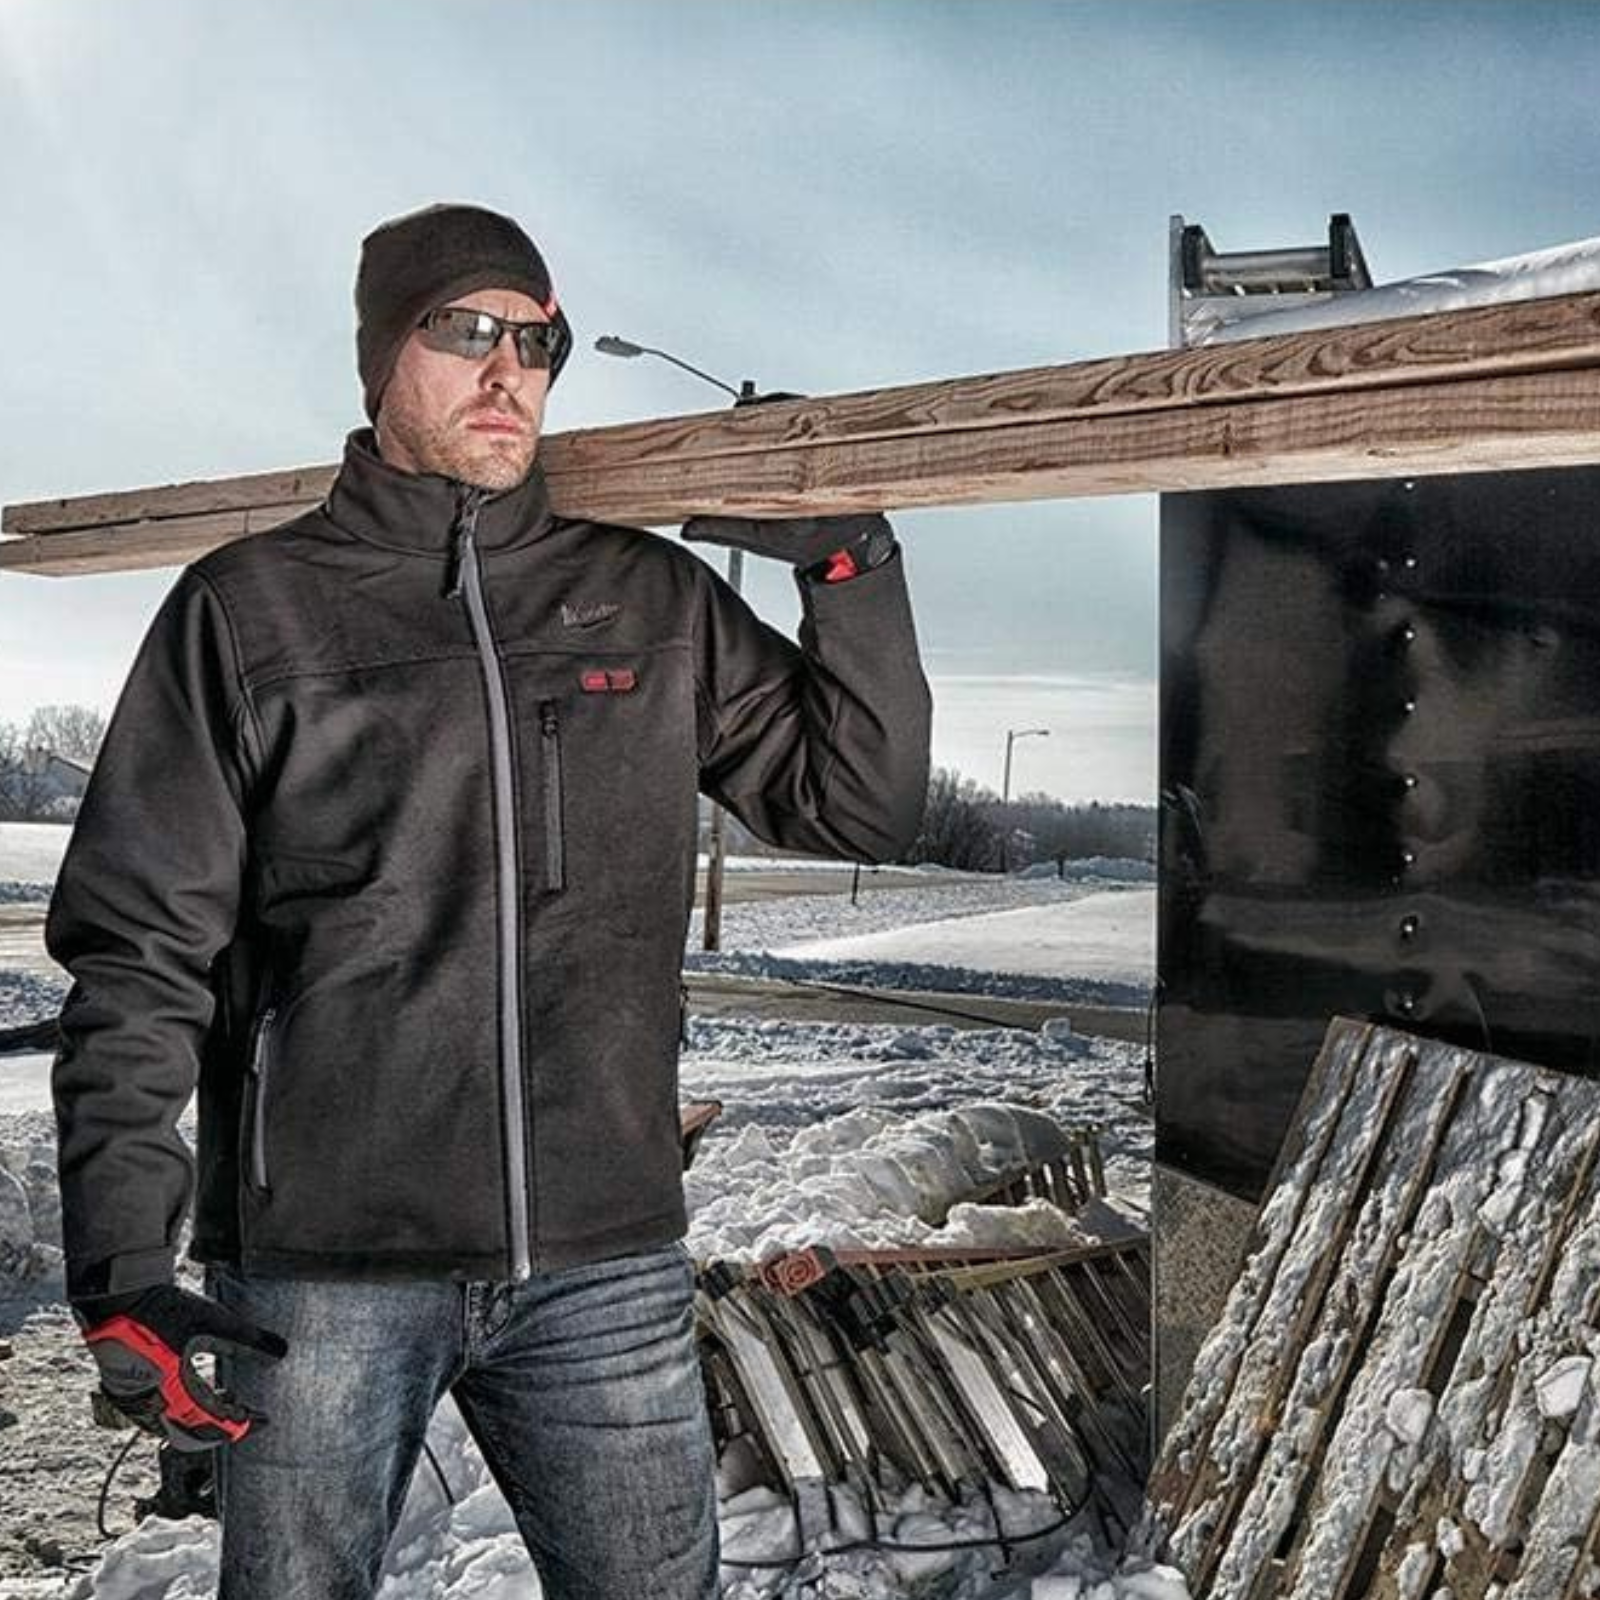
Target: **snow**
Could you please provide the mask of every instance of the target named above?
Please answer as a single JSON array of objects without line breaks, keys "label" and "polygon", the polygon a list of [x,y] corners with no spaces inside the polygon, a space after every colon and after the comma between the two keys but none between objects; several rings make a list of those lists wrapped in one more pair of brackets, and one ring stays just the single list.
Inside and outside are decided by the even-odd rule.
[{"label": "snow", "polygon": [[[684,1097],[724,1102],[685,1180],[691,1215],[689,1245],[697,1256],[756,1259],[788,1246],[1062,1242],[1116,1238],[1146,1223],[1152,1138],[1140,1047],[1081,1035],[1061,1016],[1038,1031],[693,1016],[680,1074]],[[837,875],[836,891],[726,904],[723,925],[728,958],[811,973],[848,969],[869,982],[935,977],[970,990],[1032,984],[1046,994],[1148,997],[1153,967],[1153,893],[1139,865],[1096,864],[1071,881],[919,871],[925,885],[869,889],[851,906],[848,869],[817,862],[801,870]],[[739,1463],[725,1458],[719,1473],[726,1600],[822,1595],[888,1600],[930,1590],[960,1600],[1008,1594],[1045,1600],[1185,1600],[1178,1575],[1112,1549],[1081,1519],[1064,1528],[1050,1499],[997,1486],[961,1505],[942,1504],[914,1488],[869,1512],[844,1490],[834,1497],[840,1547],[876,1532],[873,1548],[839,1548],[785,1567],[737,1567],[735,1559],[787,1562],[795,1540],[790,1502],[765,1485],[739,1480]],[[451,1494],[423,1460],[386,1558],[379,1600],[524,1600],[540,1592],[519,1534],[452,1402],[437,1411],[428,1437]],[[150,1519],[105,1548],[97,1571],[76,1581],[0,1577],[0,1600],[196,1600],[215,1591],[218,1529],[212,1521]],[[0,1166],[28,1170],[35,1237],[59,1237],[55,1194],[37,1192],[43,1156],[54,1157],[47,1053],[0,1058]],[[1105,1158],[1109,1195],[1074,1220],[1042,1202],[1007,1208],[960,1201],[975,1186],[1061,1151],[1070,1130],[1094,1130]],[[0,825],[0,879],[47,892],[67,829]],[[62,978],[43,962],[0,972],[0,1027],[49,1016],[65,993]],[[79,1371],[70,1323],[62,1324],[58,1259],[40,1310],[17,1336],[49,1325],[68,1351],[49,1366],[55,1403],[82,1407],[82,1395],[60,1396],[62,1368]],[[1008,1589],[996,1587],[995,1511],[1007,1539],[1019,1540]],[[787,869],[790,864],[750,857],[733,871]],[[976,1548],[952,1551],[889,1548],[966,1542]],[[193,1138],[193,1106],[179,1125]]]},{"label": "snow", "polygon": [[1154,945],[1155,891],[1143,889],[1099,892],[1071,904],[1002,911],[831,939],[817,939],[779,948],[777,955],[803,959],[909,962],[981,969],[988,965],[1007,972],[1057,977],[1070,959],[1074,975],[1136,988],[1148,980],[1149,954]]},{"label": "snow", "polygon": [[70,832],[70,826],[54,823],[0,822],[0,902],[45,899],[57,874]]},{"label": "snow", "polygon": [[1413,315],[1591,291],[1600,286],[1600,238],[1589,238],[1511,257],[1446,270],[1323,299],[1280,311],[1251,314],[1249,309],[1222,301],[1207,309],[1211,324],[1200,343],[1211,344],[1283,334],[1323,327],[1377,321]]},{"label": "snow", "polygon": [[1573,1355],[1560,1359],[1535,1380],[1536,1401],[1540,1415],[1546,1419],[1566,1419],[1576,1411],[1588,1382],[1592,1361],[1590,1357]]},{"label": "snow", "polygon": [[686,964],[690,969],[764,978],[1055,1001],[1060,1003],[1143,1008],[1150,998],[1153,969],[1155,892],[1141,881],[1113,886],[1090,862],[1088,872],[1068,878],[982,876],[953,881],[935,879],[925,888],[864,892],[854,907],[845,896],[802,896],[734,903],[723,908],[723,951],[703,952],[698,912],[691,926]]}]

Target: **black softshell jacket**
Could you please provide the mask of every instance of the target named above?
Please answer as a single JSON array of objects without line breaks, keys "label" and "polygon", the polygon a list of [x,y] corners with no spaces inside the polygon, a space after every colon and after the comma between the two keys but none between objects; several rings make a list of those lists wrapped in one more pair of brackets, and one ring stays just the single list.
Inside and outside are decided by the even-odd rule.
[{"label": "black softshell jacket", "polygon": [[[774,844],[871,861],[893,857],[915,836],[926,790],[930,708],[899,557],[839,584],[802,579],[800,647],[763,623],[706,565],[672,540],[552,515],[541,473],[498,495],[388,467],[360,429],[324,506],[285,526],[219,547],[183,570],[140,647],[85,795],[47,917],[46,946],[72,976],[53,1075],[69,1297],[124,1291],[170,1279],[185,1211],[195,1201],[191,1257],[278,1277],[506,1279],[666,1244],[685,1230],[678,1120],[679,971],[694,890],[697,788]],[[193,1159],[175,1124],[198,1086],[198,1147]]]}]

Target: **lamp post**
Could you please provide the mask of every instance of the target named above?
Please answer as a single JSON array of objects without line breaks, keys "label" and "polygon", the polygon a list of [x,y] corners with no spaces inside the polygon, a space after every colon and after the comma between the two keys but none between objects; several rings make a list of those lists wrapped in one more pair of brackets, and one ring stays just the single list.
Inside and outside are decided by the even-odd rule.
[{"label": "lamp post", "polygon": [[1049,736],[1049,730],[1040,728],[1007,731],[1002,796],[1002,804],[1008,803],[1012,766],[1012,754],[1015,741],[1032,736]]},{"label": "lamp post", "polygon": [[[1048,737],[1049,729],[1031,728],[1019,730],[1007,729],[1002,794],[1002,806],[1008,805],[1011,778],[1013,746],[1017,740],[1032,736]],[[1010,830],[1009,819],[1003,825],[1001,844],[1001,869],[1003,874],[1009,871],[1009,854],[1008,849]]]},{"label": "lamp post", "polygon": [[[753,380],[744,379],[738,389],[664,350],[647,346],[613,335],[596,337],[594,348],[600,353],[626,358],[653,354],[733,396],[735,407],[773,400],[801,398],[788,393],[758,394]],[[724,809],[713,801],[708,856],[703,941],[703,948],[709,951],[719,951],[725,850]],[[744,551],[732,548],[728,556],[727,579],[735,593],[741,592]]]}]

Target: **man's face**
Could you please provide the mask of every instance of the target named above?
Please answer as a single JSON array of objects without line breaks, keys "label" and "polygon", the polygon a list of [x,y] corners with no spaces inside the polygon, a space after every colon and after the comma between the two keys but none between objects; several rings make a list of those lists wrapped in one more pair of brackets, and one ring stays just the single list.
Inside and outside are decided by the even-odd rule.
[{"label": "man's face", "polygon": [[[534,462],[549,382],[549,369],[521,367],[511,335],[503,335],[487,358],[472,360],[426,348],[414,330],[402,347],[392,375],[383,392],[375,428],[381,457],[404,471],[436,473],[495,491],[514,487],[524,481]],[[512,321],[548,321],[538,303],[519,291],[487,289],[453,299],[447,304],[487,312]]]}]

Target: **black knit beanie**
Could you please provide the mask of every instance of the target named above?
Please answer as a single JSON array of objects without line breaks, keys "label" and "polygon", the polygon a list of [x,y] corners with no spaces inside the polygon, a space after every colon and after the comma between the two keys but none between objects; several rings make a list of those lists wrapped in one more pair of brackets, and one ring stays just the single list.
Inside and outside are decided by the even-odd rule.
[{"label": "black knit beanie", "polygon": [[403,343],[427,312],[460,296],[488,288],[512,289],[529,295],[568,335],[551,366],[550,381],[554,383],[570,347],[570,328],[557,303],[547,266],[532,240],[514,221],[497,213],[467,204],[436,204],[382,223],[364,238],[355,287],[358,368],[366,413],[373,422]]}]

